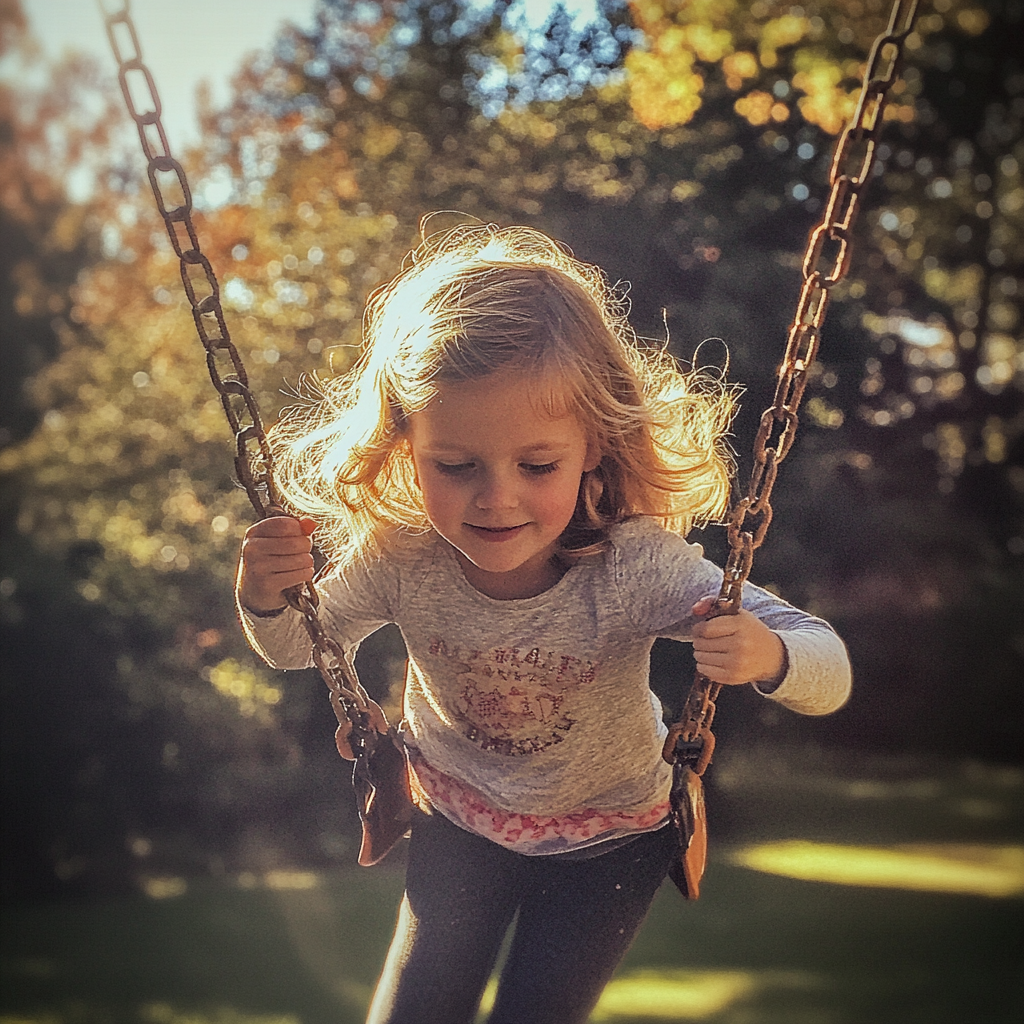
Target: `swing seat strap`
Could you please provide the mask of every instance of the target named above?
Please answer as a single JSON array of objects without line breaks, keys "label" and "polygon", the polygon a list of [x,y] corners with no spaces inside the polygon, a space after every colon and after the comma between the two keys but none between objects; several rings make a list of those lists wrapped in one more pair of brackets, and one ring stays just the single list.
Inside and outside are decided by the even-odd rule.
[{"label": "swing seat strap", "polygon": [[673,785],[670,797],[672,826],[676,829],[679,845],[679,854],[674,860],[668,872],[670,877],[685,899],[698,899],[700,883],[706,866],[707,856],[707,823],[702,779],[688,766],[678,761],[673,766]]},{"label": "swing seat strap", "polygon": [[385,734],[375,733],[371,749],[355,759],[352,778],[362,830],[362,839],[358,860],[360,866],[371,866],[379,862],[408,831],[412,821],[413,809],[407,757],[401,738],[392,725]]}]

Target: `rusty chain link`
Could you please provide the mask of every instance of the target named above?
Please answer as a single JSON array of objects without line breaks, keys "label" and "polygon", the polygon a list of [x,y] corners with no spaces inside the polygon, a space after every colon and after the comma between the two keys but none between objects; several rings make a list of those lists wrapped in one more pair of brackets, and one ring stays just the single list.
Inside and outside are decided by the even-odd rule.
[{"label": "rusty chain link", "polygon": [[[772,519],[771,494],[780,464],[792,449],[798,424],[798,411],[819,346],[820,333],[833,287],[845,277],[849,265],[852,228],[857,216],[861,193],[872,171],[884,108],[902,63],[904,43],[913,26],[919,0],[894,0],[886,30],[877,37],[870,51],[855,112],[836,145],[829,176],[830,193],[821,221],[810,231],[802,262],[803,283],[778,375],[773,404],[763,412],[754,444],[754,464],[745,495],[733,506],[726,525],[729,548],[721,589],[709,617],[737,613],[741,607],[743,585],[749,577],[755,550],[762,544]],[[666,762],[688,762],[697,775],[702,775],[711,759],[715,743],[711,729],[721,685],[697,673],[679,718],[671,727],[662,752]],[[748,516],[757,522],[753,527],[747,524]]]},{"label": "rusty chain link", "polygon": [[[130,0],[122,0],[117,10],[109,10],[105,0],[98,1],[112,51],[118,66],[118,79],[129,113],[136,125],[147,164],[147,175],[172,248],[179,260],[181,277],[198,336],[206,352],[207,367],[235,440],[235,473],[260,518],[282,513],[272,474],[272,457],[259,410],[241,356],[231,340],[220,298],[220,287],[210,261],[202,251],[192,216],[192,195],[184,168],[172,155],[161,119],[161,104],[151,72],[143,62],[139,40],[130,12]],[[370,702],[340,644],[326,633],[318,616],[318,594],[311,583],[286,592],[288,604],[301,613],[312,647],[312,660],[328,688],[333,709],[343,730],[351,727],[349,742],[358,760],[371,752],[379,734],[370,725]],[[167,187],[177,185],[181,199],[169,199]],[[165,185],[160,181],[170,174],[175,177]]]}]

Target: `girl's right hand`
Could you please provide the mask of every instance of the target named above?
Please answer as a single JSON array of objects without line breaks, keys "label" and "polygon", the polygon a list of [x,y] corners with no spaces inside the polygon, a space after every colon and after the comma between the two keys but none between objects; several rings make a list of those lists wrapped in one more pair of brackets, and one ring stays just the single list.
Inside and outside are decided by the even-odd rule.
[{"label": "girl's right hand", "polygon": [[239,603],[248,610],[258,614],[273,612],[287,606],[284,591],[312,580],[314,572],[311,536],[315,528],[315,521],[308,518],[298,519],[288,516],[274,516],[255,523],[247,530],[242,545],[236,587]]}]

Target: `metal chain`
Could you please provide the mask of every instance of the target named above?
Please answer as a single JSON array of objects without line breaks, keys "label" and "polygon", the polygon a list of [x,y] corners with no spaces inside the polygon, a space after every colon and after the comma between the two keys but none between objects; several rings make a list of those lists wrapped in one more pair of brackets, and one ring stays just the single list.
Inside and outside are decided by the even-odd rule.
[{"label": "metal chain", "polygon": [[[192,217],[192,194],[183,166],[172,156],[161,119],[162,107],[151,72],[143,62],[139,40],[130,13],[130,0],[122,0],[118,10],[109,11],[104,0],[98,0],[113,54],[118,65],[118,79],[129,113],[136,125],[146,159],[148,177],[173,250],[179,259],[181,276],[199,338],[205,350],[209,374],[220,398],[235,441],[235,473],[260,518],[282,513],[272,474],[273,461],[256,398],[251,389],[241,356],[231,340],[221,304],[219,284],[209,259],[203,254]],[[328,688],[331,702],[340,725],[351,730],[348,740],[357,758],[371,752],[379,734],[370,725],[370,702],[340,644],[325,632],[318,615],[319,598],[312,583],[286,591],[288,604],[301,613],[312,647],[312,659]],[[167,188],[180,188],[181,200],[168,200]]]},{"label": "metal chain", "polygon": [[[727,523],[729,551],[720,592],[709,617],[737,613],[741,607],[743,585],[750,575],[754,551],[762,545],[773,515],[770,500],[779,465],[792,449],[798,424],[798,411],[819,346],[820,334],[833,287],[847,274],[851,249],[851,233],[859,209],[860,197],[874,166],[876,149],[883,123],[883,111],[903,60],[903,45],[913,26],[919,0],[894,0],[886,30],[876,38],[868,57],[856,110],[836,145],[829,177],[830,193],[821,221],[810,231],[802,262],[803,283],[778,375],[773,404],[763,412],[754,444],[754,464],[745,495],[732,508]],[[679,720],[671,726],[662,754],[668,762],[687,761],[699,776],[710,762],[715,742],[711,729],[721,685],[697,673]],[[756,520],[752,528],[747,522],[748,517]]]}]

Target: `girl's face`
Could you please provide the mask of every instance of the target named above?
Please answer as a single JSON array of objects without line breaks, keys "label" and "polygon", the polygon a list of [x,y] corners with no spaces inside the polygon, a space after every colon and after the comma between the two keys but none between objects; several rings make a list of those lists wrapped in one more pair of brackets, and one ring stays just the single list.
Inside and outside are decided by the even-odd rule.
[{"label": "girl's face", "polygon": [[542,378],[507,371],[473,382],[439,385],[437,395],[424,410],[409,416],[409,441],[427,516],[435,530],[453,546],[469,583],[484,594],[504,600],[533,596],[553,586],[562,573],[552,561],[558,539],[572,518],[583,472],[594,469],[600,460],[574,415],[550,416],[541,406],[550,384]]}]

